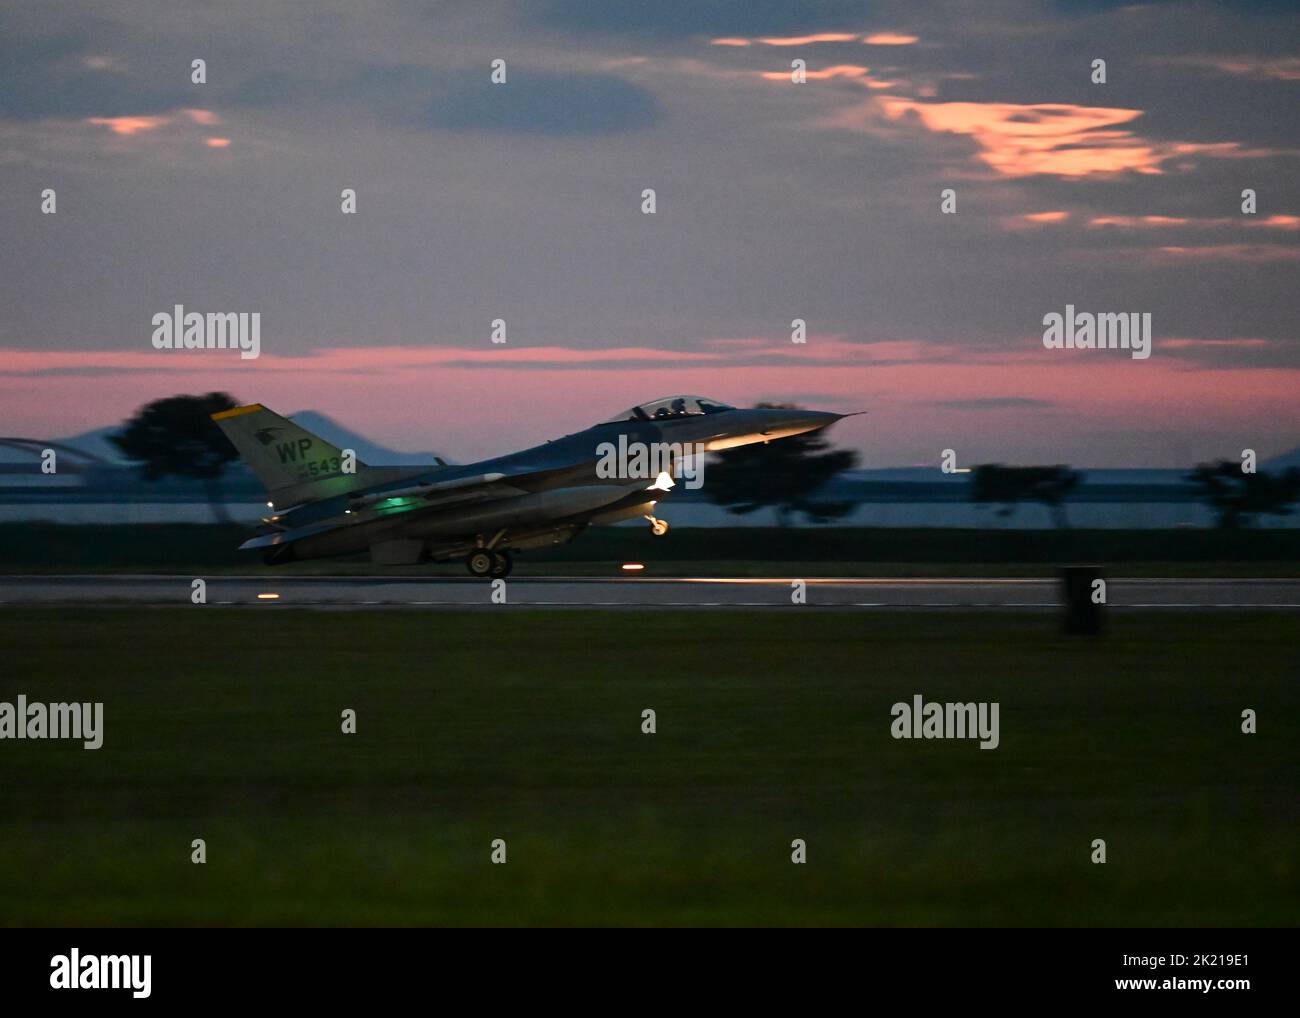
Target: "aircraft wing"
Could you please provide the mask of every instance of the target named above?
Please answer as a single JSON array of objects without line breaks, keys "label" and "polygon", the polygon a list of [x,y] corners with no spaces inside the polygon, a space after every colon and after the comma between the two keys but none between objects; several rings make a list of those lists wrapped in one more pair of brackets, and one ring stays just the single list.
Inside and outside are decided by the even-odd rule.
[{"label": "aircraft wing", "polygon": [[257,535],[241,544],[241,550],[265,548],[282,545],[344,526],[354,525],[411,512],[425,512],[518,496],[545,486],[556,477],[572,471],[572,467],[504,465],[502,469],[450,477],[444,475],[456,472],[457,468],[446,468],[421,480],[413,478],[414,483],[394,484],[357,491],[343,498],[307,505],[268,520],[276,532]]}]

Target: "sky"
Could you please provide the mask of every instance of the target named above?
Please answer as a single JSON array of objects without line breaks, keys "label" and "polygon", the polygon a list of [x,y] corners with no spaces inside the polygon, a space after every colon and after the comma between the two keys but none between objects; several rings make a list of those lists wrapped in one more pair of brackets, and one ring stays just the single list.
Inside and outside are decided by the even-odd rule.
[{"label": "sky", "polygon": [[[661,0],[657,3],[346,0],[306,3],[7,2],[0,31],[0,434],[55,438],[114,423],[158,396],[216,390],[287,413],[313,408],[386,445],[473,460],[559,437],[655,397],[688,392],[743,406],[765,399],[864,415],[839,423],[830,437],[861,452],[863,466],[936,465],[949,447],[960,462],[1176,467],[1255,449],[1262,460],[1300,445],[1300,11],[1287,3],[888,3]],[[187,311],[260,313],[261,355],[153,348],[153,316],[181,304]],[[1153,353],[1044,348],[1044,315],[1078,312],[1151,314]],[[343,189],[356,191],[356,214],[341,212]],[[793,320],[807,322],[806,343],[791,342]],[[491,342],[493,320],[506,321],[506,343]],[[192,82],[192,60],[205,61],[206,82]],[[41,211],[45,190],[56,192],[56,213]],[[643,213],[643,191],[655,190],[655,213]]]}]

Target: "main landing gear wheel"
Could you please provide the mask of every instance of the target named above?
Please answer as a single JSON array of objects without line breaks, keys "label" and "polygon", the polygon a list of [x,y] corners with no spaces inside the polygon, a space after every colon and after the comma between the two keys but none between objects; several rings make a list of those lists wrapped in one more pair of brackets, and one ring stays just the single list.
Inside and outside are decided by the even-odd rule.
[{"label": "main landing gear wheel", "polygon": [[669,530],[669,523],[665,520],[659,519],[652,516],[645,517],[650,521],[652,534],[657,537],[665,536]]},{"label": "main landing gear wheel", "polygon": [[469,555],[466,561],[467,568],[471,575],[480,578],[484,578],[492,575],[495,564],[496,554],[488,549],[477,549]]},{"label": "main landing gear wheel", "polygon": [[493,561],[490,574],[494,578],[503,578],[507,576],[511,573],[513,565],[512,557],[508,551],[502,550],[492,552]]}]

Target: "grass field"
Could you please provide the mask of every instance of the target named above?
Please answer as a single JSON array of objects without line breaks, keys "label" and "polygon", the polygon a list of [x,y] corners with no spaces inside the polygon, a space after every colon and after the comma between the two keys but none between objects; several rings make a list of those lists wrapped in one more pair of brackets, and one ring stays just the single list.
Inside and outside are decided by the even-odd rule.
[{"label": "grass field", "polygon": [[[937,924],[1294,925],[1300,912],[1296,625],[1294,615],[1120,615],[1100,641],[1068,640],[1040,615],[672,612],[347,612],[193,608],[16,610],[0,615],[4,664],[0,700],[104,701],[105,745],[95,752],[67,742],[0,742],[0,920],[7,924]],[[972,741],[894,741],[889,707],[918,693],[932,700],[999,701],[1001,747],[984,752]],[[1240,711],[1258,711],[1259,735],[1240,734]],[[358,711],[358,734],[339,732],[343,707]],[[808,864],[790,863],[791,839],[807,840]],[[490,842],[506,839],[508,864],[490,864]],[[1089,863],[1092,839],[1107,840],[1108,863]],[[207,864],[190,863],[191,839],[207,840]],[[657,710],[658,734],[641,734],[641,710]]]}]

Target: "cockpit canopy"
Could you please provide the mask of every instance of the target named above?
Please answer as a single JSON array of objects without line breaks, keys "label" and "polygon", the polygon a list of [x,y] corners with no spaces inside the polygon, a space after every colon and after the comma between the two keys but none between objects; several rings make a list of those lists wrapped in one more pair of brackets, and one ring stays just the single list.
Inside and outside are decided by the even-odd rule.
[{"label": "cockpit canopy", "polygon": [[656,400],[633,408],[599,423],[614,423],[628,421],[638,421],[661,420],[679,417],[705,415],[730,410],[735,408],[719,401],[697,396],[675,396]]}]

